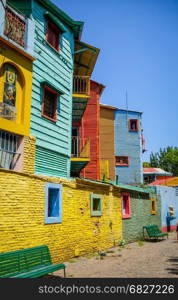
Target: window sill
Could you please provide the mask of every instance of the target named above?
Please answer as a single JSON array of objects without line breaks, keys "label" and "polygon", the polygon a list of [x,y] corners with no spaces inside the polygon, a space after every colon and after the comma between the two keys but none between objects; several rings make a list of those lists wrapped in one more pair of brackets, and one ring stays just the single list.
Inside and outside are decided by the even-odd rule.
[{"label": "window sill", "polygon": [[116,166],[124,166],[128,167],[130,165],[126,164],[116,164]]},{"label": "window sill", "polygon": [[59,54],[61,49],[60,48],[60,47],[57,49],[52,46],[46,39],[45,42],[53,51],[55,51],[56,54]]},{"label": "window sill", "polygon": [[42,117],[55,123],[57,122],[57,119],[54,119],[47,116],[43,114],[41,114]]},{"label": "window sill", "polygon": [[123,214],[122,219],[130,219],[132,217],[129,215],[124,215]]}]

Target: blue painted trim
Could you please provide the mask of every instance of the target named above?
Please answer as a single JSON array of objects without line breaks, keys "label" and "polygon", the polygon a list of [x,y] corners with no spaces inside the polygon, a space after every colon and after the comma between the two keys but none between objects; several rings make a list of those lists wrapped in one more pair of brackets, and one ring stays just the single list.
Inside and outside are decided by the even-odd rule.
[{"label": "blue painted trim", "polygon": [[[45,187],[45,224],[61,223],[62,221],[62,186],[61,184],[47,183]],[[49,189],[58,189],[59,191],[59,200],[58,198],[59,204],[59,216],[57,217],[49,217],[48,214],[48,199]]]}]

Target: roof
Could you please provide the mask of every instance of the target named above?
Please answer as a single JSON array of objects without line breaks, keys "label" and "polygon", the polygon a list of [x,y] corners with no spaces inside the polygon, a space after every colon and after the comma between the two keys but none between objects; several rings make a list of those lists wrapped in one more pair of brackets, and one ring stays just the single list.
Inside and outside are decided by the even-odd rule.
[{"label": "roof", "polygon": [[119,109],[117,108],[116,107],[105,104],[100,104],[100,107],[103,108],[114,110],[115,110]]},{"label": "roof", "polygon": [[170,178],[157,180],[149,184],[150,186],[153,185],[155,186],[156,185],[173,186],[171,187],[176,186],[178,186],[178,177],[174,177]]},{"label": "roof", "polygon": [[39,2],[44,6],[45,6],[47,10],[51,11],[55,16],[60,18],[60,20],[61,20],[67,24],[73,31],[76,38],[80,39],[82,32],[84,24],[84,22],[78,21],[73,20],[72,18],[68,16],[65,12],[58,8],[55,4],[48,0],[36,0]]},{"label": "roof", "polygon": [[83,178],[76,178],[76,182],[82,181],[85,182],[99,184],[104,185],[109,187],[111,185],[115,187],[116,188],[127,190],[136,191],[142,193],[144,193],[149,194],[153,192],[154,191],[150,188],[152,187],[147,186],[147,188],[143,188],[135,186],[124,184],[121,183],[115,184],[115,182],[110,181],[106,182],[102,181],[89,179]]},{"label": "roof", "polygon": [[87,76],[91,76],[92,73],[96,63],[98,55],[99,55],[100,49],[97,48],[93,46],[78,40],[76,41],[75,42],[75,50],[74,54],[75,54],[74,58],[75,66],[74,74],[76,75]]},{"label": "roof", "polygon": [[171,173],[166,171],[160,168],[143,168],[143,173],[146,174],[156,174],[160,176],[161,175],[167,176],[165,175],[169,176],[173,174]]}]

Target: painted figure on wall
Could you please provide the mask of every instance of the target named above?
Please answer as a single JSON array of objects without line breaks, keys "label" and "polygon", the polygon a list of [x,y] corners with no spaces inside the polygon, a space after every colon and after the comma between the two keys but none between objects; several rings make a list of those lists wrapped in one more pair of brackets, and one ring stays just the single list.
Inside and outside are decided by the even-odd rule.
[{"label": "painted figure on wall", "polygon": [[5,78],[4,89],[4,93],[3,102],[6,104],[13,106],[15,106],[16,98],[16,80],[17,76],[16,69],[12,66],[7,64],[5,67]]}]

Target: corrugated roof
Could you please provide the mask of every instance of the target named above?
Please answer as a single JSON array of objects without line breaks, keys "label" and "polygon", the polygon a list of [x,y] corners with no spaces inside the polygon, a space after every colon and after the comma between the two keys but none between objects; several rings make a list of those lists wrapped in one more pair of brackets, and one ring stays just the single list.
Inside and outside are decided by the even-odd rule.
[{"label": "corrugated roof", "polygon": [[172,177],[174,178],[170,178],[164,179],[166,178],[158,180],[157,180],[149,184],[151,186],[159,185],[172,186],[178,186],[178,177]]},{"label": "corrugated roof", "polygon": [[143,168],[143,173],[146,174],[153,174],[162,175],[160,174],[167,175],[172,175],[172,173],[166,171],[160,168]]}]

